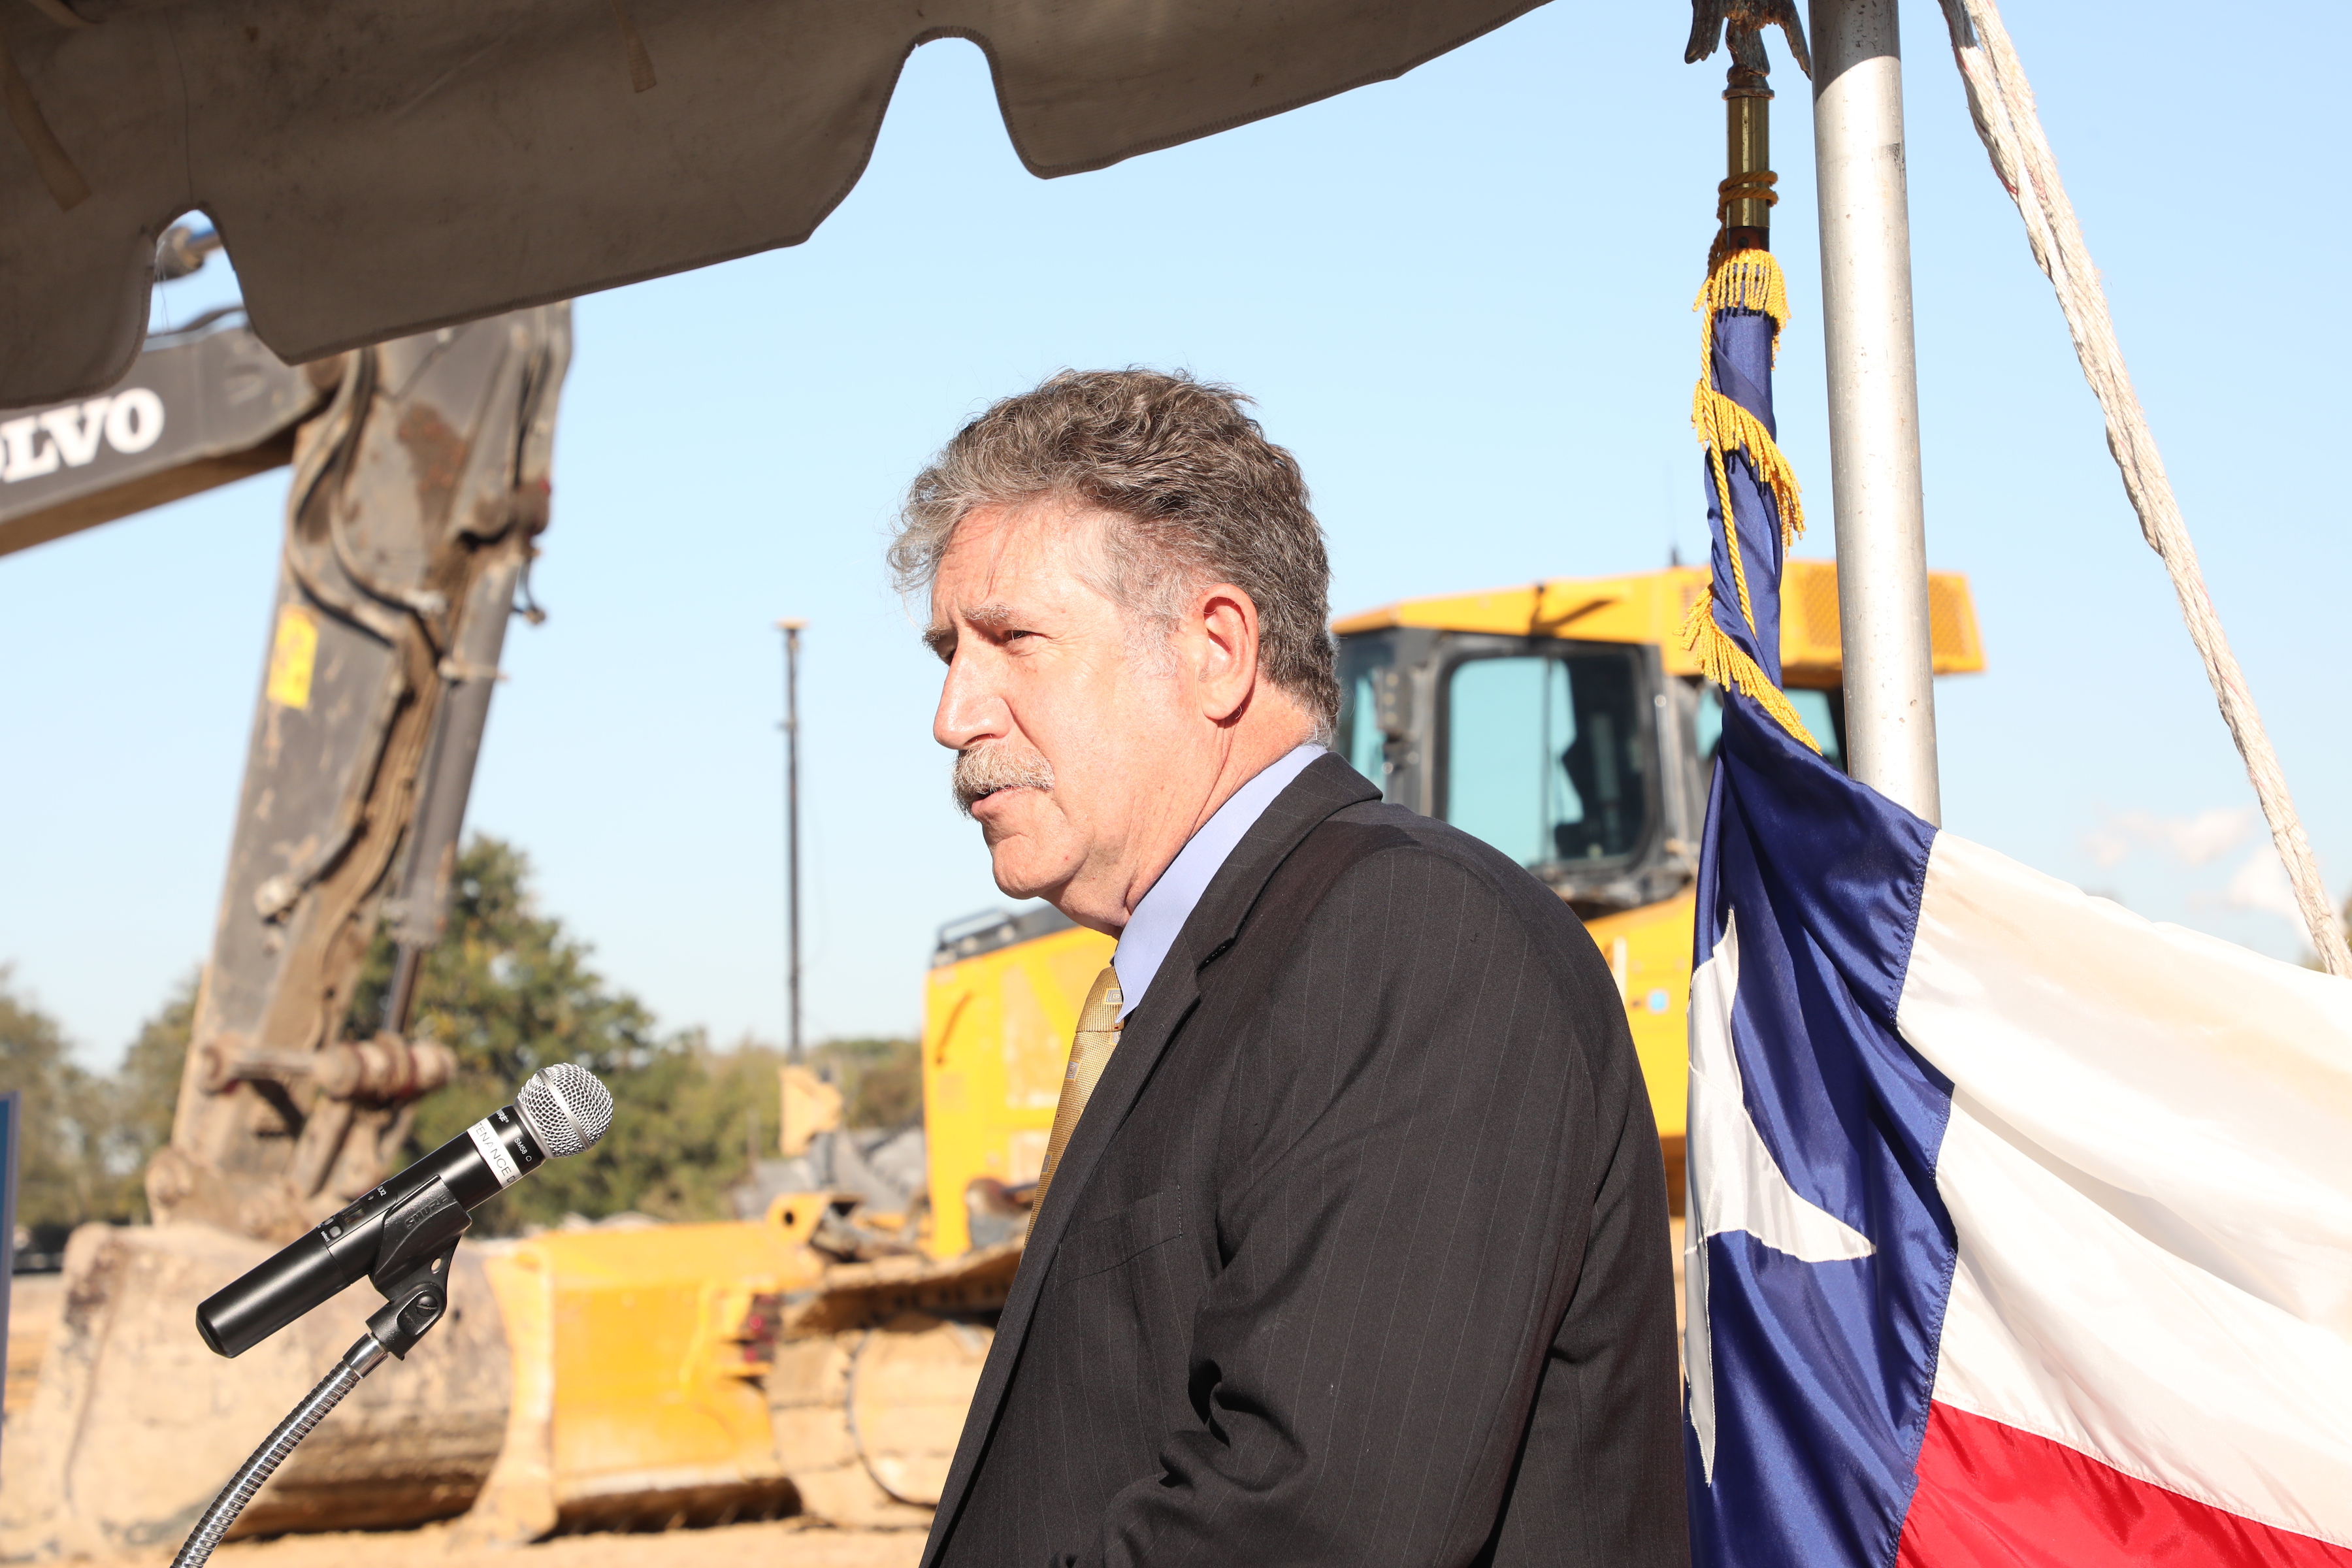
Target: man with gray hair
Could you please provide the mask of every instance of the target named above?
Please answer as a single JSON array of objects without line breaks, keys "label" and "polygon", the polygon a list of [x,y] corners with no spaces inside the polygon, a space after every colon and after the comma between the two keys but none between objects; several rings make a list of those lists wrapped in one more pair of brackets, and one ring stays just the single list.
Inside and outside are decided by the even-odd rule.
[{"label": "man with gray hair", "polygon": [[935,1519],[924,1568],[1126,1568],[1139,1563],[1680,1565],[1687,1562],[1666,1200],[1661,1155],[1616,985],[1573,913],[1524,868],[1451,826],[1379,802],[1380,791],[1323,749],[1338,712],[1324,543],[1297,468],[1227,390],[1176,375],[1066,372],[969,424],[913,484],[890,559],[903,590],[929,594],[928,641],[948,666],[933,734],[956,752],[955,796],[982,827],[999,887],[1119,939],[1079,1021],[1025,1249]]}]

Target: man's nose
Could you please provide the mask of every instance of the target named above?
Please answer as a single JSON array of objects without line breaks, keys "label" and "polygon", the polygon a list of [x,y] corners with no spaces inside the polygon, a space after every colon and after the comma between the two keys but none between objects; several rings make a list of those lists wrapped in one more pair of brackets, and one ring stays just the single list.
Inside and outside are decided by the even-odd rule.
[{"label": "man's nose", "polygon": [[975,660],[960,654],[949,665],[934,721],[933,737],[941,746],[959,752],[982,742],[1003,739],[1010,733],[1010,710]]}]

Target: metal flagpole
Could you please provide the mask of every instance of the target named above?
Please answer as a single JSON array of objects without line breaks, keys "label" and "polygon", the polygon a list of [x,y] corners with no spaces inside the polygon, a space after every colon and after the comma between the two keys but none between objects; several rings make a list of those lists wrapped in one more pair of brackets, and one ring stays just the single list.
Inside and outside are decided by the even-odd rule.
[{"label": "metal flagpole", "polygon": [[1940,818],[1913,326],[1899,42],[1895,0],[1812,0],[1810,6],[1823,320],[1849,772],[1931,823]]},{"label": "metal flagpole", "polygon": [[788,956],[787,970],[788,1017],[788,1054],[796,1062],[803,1057],[801,900],[798,768],[797,662],[798,637],[807,623],[803,619],[784,618],[776,623],[784,638],[785,720],[786,792]]}]

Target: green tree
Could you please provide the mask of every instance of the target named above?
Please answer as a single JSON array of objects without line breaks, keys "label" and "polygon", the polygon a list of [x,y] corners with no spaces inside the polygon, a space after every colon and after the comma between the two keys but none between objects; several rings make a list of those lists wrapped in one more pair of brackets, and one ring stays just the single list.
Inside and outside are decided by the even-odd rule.
[{"label": "green tree", "polygon": [[685,1037],[642,1065],[608,1077],[616,1102],[613,1127],[598,1145],[580,1157],[553,1163],[531,1183],[515,1188],[509,1200],[529,1194],[535,1218],[551,1219],[568,1212],[593,1216],[631,1210],[674,1221],[734,1218],[726,1203],[726,1189],[749,1175],[751,1161],[772,1153],[779,1055],[763,1047],[745,1047],[728,1052],[712,1051],[698,1034]]},{"label": "green tree", "polygon": [[[632,1210],[675,1221],[729,1217],[725,1191],[774,1148],[779,1052],[747,1042],[730,1051],[712,1050],[698,1030],[662,1036],[649,1009],[594,971],[589,946],[534,907],[527,857],[509,844],[478,835],[460,854],[446,934],[425,960],[410,1035],[448,1045],[459,1060],[453,1083],[420,1102],[404,1154],[413,1161],[508,1101],[531,1072],[556,1060],[574,1060],[596,1071],[615,1095],[614,1125],[593,1150],[551,1165],[480,1211],[476,1224],[489,1234]],[[194,1008],[198,976],[187,976],[141,1029],[111,1078],[89,1073],[73,1062],[59,1026],[16,994],[0,965],[0,1088],[25,1091],[19,1217],[47,1250],[80,1222],[144,1220],[143,1167],[169,1138]],[[851,1041],[829,1047],[857,1125],[900,1125],[920,1096],[911,1042]],[[346,1026],[353,1037],[376,1032],[395,952],[381,934],[367,956]]]},{"label": "green tree", "polygon": [[[714,1053],[697,1031],[662,1037],[650,1012],[635,997],[611,986],[591,965],[591,948],[535,907],[526,855],[500,840],[478,835],[460,852],[446,935],[424,962],[409,1034],[449,1046],[459,1060],[455,1080],[420,1103],[406,1154],[414,1160],[509,1100],[530,1074],[556,1060],[576,1061],[599,1073],[617,1103],[612,1131],[589,1152],[551,1164],[478,1213],[477,1225],[495,1234],[558,1221],[572,1212],[593,1217],[633,1210],[672,1220],[726,1218],[724,1189],[748,1173],[744,1127],[759,1103],[774,1101],[774,1054],[753,1048]],[[394,968],[394,946],[380,934],[355,989],[349,1027],[355,1037],[374,1033]]]},{"label": "green tree", "polygon": [[[500,840],[478,834],[463,849],[454,872],[451,907],[442,941],[425,956],[409,1033],[449,1047],[459,1058],[459,1082],[475,1079],[503,1093],[554,1060],[574,1060],[606,1074],[643,1066],[662,1050],[652,1015],[632,995],[612,990],[590,964],[591,948],[566,931],[559,919],[539,913],[529,889],[530,863],[524,852]],[[353,1037],[368,1037],[378,1028],[396,953],[388,934],[380,933],[362,965],[347,1026]]]},{"label": "green tree", "polygon": [[70,1228],[87,1219],[106,1217],[113,1195],[104,1156],[108,1106],[104,1082],[75,1064],[58,1024],[14,991],[11,967],[0,964],[0,1091],[14,1089],[21,1094],[17,1222],[32,1233],[34,1247],[46,1251],[61,1245]]},{"label": "green tree", "polygon": [[851,1128],[897,1130],[919,1122],[922,1115],[920,1047],[918,1040],[899,1037],[856,1037],[826,1041],[809,1052],[811,1064],[838,1086],[844,1094],[844,1121]]},{"label": "green tree", "polygon": [[113,1077],[103,1085],[106,1100],[102,1158],[110,1188],[105,1217],[143,1222],[149,1217],[143,1182],[144,1166],[170,1139],[186,1052],[190,1041],[200,971],[192,971],[176,985],[158,1012],[147,1019],[128,1047]]}]

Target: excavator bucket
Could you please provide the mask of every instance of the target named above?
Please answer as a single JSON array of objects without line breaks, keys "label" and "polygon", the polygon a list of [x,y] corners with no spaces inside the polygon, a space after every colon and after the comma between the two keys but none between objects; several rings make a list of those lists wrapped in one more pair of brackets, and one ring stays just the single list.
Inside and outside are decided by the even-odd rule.
[{"label": "excavator bucket", "polygon": [[[63,1303],[28,1403],[11,1420],[0,1478],[0,1559],[142,1554],[178,1543],[245,1453],[259,1443],[352,1342],[378,1300],[365,1288],[348,1292],[232,1362],[206,1351],[193,1327],[196,1303],[275,1250],[268,1245],[194,1225],[156,1227],[82,1226],[68,1244]],[[478,1258],[459,1249],[445,1320],[394,1374],[364,1381],[278,1472],[239,1520],[236,1535],[404,1524],[464,1513],[490,1473],[507,1430],[510,1362],[501,1320]]]}]

